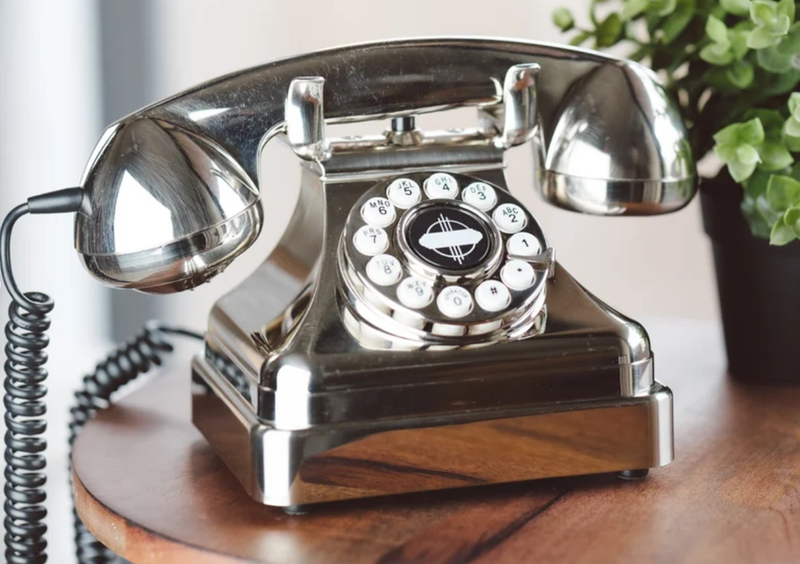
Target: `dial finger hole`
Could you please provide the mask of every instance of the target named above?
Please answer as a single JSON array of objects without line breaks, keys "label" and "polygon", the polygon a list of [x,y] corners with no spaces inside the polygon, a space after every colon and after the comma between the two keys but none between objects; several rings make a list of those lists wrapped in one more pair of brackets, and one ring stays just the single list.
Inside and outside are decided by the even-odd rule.
[{"label": "dial finger hole", "polygon": [[403,272],[401,264],[394,256],[383,254],[374,257],[367,263],[366,272],[369,279],[376,284],[380,286],[388,286],[397,283],[400,279]]},{"label": "dial finger hole", "polygon": [[458,184],[456,180],[452,175],[445,173],[436,173],[427,178],[423,185],[426,195],[432,199],[453,199],[457,197],[458,193]]},{"label": "dial finger hole", "polygon": [[490,211],[497,204],[497,196],[495,190],[488,184],[481,182],[474,182],[465,188],[462,193],[462,200],[467,203],[474,206],[484,212]]},{"label": "dial finger hole", "polygon": [[396,212],[393,204],[386,198],[378,197],[374,197],[365,202],[361,209],[361,215],[365,222],[374,227],[387,227],[393,223],[396,218]]},{"label": "dial finger hole", "polygon": [[413,309],[419,309],[428,306],[433,300],[433,291],[429,283],[416,277],[408,277],[397,287],[397,296],[400,302],[406,307]]},{"label": "dial finger hole", "polygon": [[521,291],[526,290],[532,286],[535,280],[535,273],[531,265],[525,261],[517,260],[510,260],[505,264],[501,270],[501,279],[507,286],[515,290]]},{"label": "dial finger hole", "polygon": [[388,249],[389,243],[388,235],[383,228],[366,225],[359,228],[353,238],[354,245],[359,252],[368,256],[373,256],[384,253]]},{"label": "dial finger hole", "polygon": [[473,300],[468,290],[459,286],[449,286],[442,290],[437,298],[437,305],[442,313],[446,316],[452,318],[461,318],[469,314],[473,308]]},{"label": "dial finger hole", "polygon": [[507,250],[509,254],[520,256],[535,256],[541,253],[541,245],[538,239],[533,235],[527,232],[519,232],[510,237],[507,243]]},{"label": "dial finger hole", "polygon": [[387,189],[387,196],[391,203],[397,207],[403,209],[409,208],[418,203],[421,199],[421,190],[418,184],[413,180],[406,178],[401,178],[392,182]]},{"label": "dial finger hole", "polygon": [[500,205],[496,208],[492,215],[493,220],[497,226],[502,232],[510,234],[516,233],[522,230],[527,224],[527,218],[526,214],[522,208],[515,204],[508,203]]},{"label": "dial finger hole", "polygon": [[495,312],[501,311],[508,307],[511,301],[511,295],[505,284],[495,280],[488,280],[481,283],[477,288],[475,292],[475,298],[478,304],[484,311]]}]

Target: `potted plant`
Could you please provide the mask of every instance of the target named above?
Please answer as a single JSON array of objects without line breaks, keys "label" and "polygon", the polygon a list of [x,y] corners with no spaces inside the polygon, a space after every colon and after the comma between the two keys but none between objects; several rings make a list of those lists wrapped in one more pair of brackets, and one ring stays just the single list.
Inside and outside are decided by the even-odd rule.
[{"label": "potted plant", "polygon": [[572,32],[572,44],[604,49],[619,45],[628,46],[627,57],[646,64],[656,71],[680,108],[687,125],[694,154],[698,160],[712,153],[723,166],[716,178],[702,178],[700,194],[705,228],[712,241],[730,371],[735,377],[751,381],[800,381],[800,161],[800,18],[794,0],[590,0],[590,25],[578,28],[570,11],[560,7],[553,12],[553,22],[564,32]]}]

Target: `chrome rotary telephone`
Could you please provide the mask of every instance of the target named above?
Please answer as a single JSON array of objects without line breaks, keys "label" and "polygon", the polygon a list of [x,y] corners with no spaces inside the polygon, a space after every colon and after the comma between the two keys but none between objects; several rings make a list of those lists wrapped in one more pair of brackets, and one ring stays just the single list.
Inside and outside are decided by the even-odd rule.
[{"label": "chrome rotary telephone", "polygon": [[[671,392],[654,379],[649,339],[644,329],[589,294],[556,262],[554,250],[534,216],[510,193],[503,172],[505,150],[526,143],[534,150],[537,188],[555,205],[581,212],[606,215],[656,214],[678,210],[692,198],[696,171],[678,112],[652,74],[637,64],[582,50],[528,42],[455,38],[385,42],[347,47],[282,60],[217,79],[142,110],[109,127],[96,149],[83,183],[87,209],[76,217],[76,247],[89,271],[110,285],[160,293],[184,290],[209,280],[254,241],[264,218],[259,193],[280,194],[257,160],[265,144],[278,137],[299,157],[303,168],[300,198],[285,233],[263,265],[211,310],[204,352],[193,361],[193,421],[253,497],[263,503],[291,508],[325,501],[564,475],[647,470],[672,460]],[[473,129],[425,131],[415,128],[415,114],[475,105],[479,116]],[[391,120],[384,133],[339,139],[326,137],[325,124],[359,120]]]},{"label": "chrome rotary telephone", "polygon": [[[99,141],[81,184],[64,206],[49,200],[50,211],[76,211],[75,246],[88,270],[107,285],[156,293],[182,292],[210,280],[256,240],[264,218],[260,194],[282,194],[258,163],[262,147],[277,137],[300,159],[303,170],[299,200],[285,232],[261,267],[211,309],[204,349],[192,362],[194,423],[254,499],[287,509],[334,500],[609,471],[633,478],[673,460],[672,392],[654,378],[650,341],[642,326],[614,311],[579,285],[556,260],[554,250],[533,214],[511,195],[504,174],[504,151],[526,143],[534,153],[535,187],[555,206],[598,215],[644,215],[677,211],[694,196],[696,179],[692,156],[680,115],[652,73],[634,63],[574,48],[511,40],[446,38],[392,41],[344,47],[281,60],[216,79],[141,110],[110,126]],[[446,131],[421,131],[413,116],[464,106],[477,108],[475,127]],[[326,138],[326,123],[390,120],[383,133],[349,138]]]}]

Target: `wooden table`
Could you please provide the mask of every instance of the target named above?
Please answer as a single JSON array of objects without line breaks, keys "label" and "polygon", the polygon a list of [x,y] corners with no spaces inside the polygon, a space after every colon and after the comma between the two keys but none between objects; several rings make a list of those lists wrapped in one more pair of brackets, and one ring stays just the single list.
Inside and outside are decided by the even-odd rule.
[{"label": "wooden table", "polygon": [[175,370],[140,389],[90,423],[77,442],[74,455],[75,489],[78,510],[92,531],[111,548],[135,563],[191,562],[201,564],[231,562],[385,564],[415,563],[642,562],[800,562],[800,387],[755,387],[734,383],[724,373],[719,334],[711,324],[663,323],[650,325],[658,375],[675,393],[676,461],[640,482],[620,482],[613,475],[560,479],[320,506],[308,515],[294,516],[252,502],[189,421],[188,370]]}]

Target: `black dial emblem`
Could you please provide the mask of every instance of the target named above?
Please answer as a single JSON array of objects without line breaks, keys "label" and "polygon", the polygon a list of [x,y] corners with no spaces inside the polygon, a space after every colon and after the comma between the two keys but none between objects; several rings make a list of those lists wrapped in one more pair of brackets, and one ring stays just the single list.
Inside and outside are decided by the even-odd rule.
[{"label": "black dial emblem", "polygon": [[438,268],[449,270],[471,270],[483,263],[489,253],[491,245],[491,231],[484,221],[474,214],[457,207],[440,205],[424,209],[412,220],[408,228],[407,240],[414,253],[426,262]]}]

